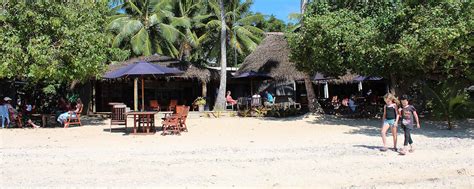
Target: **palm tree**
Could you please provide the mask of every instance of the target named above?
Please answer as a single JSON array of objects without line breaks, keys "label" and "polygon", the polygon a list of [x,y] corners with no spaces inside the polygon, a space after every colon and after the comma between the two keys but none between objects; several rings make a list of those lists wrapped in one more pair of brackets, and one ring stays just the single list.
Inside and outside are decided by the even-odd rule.
[{"label": "palm tree", "polygon": [[175,16],[170,19],[173,26],[180,30],[183,35],[180,35],[176,45],[179,47],[179,59],[184,60],[191,60],[191,51],[200,47],[199,35],[202,34],[205,29],[206,24],[204,23],[211,15],[206,11],[205,2],[202,0],[175,0],[172,5],[172,11]]},{"label": "palm tree", "polygon": [[[314,89],[311,77],[307,72],[304,77],[305,87],[307,94],[308,104],[308,108],[310,112],[313,112],[320,111],[320,106],[318,102],[316,100],[316,96],[314,92]],[[301,15],[305,15],[304,14],[306,8],[306,4],[308,3],[308,0],[301,0]],[[303,20],[301,18],[300,22],[300,26],[298,27],[302,27],[303,23],[302,24]]]},{"label": "palm tree", "polygon": [[[250,14],[249,10],[252,3],[252,0],[246,0],[244,3],[239,0],[227,0],[224,7],[224,0],[208,0],[208,7],[213,15],[207,23],[206,26],[206,31],[203,35],[199,37],[199,42],[207,44],[208,49],[206,49],[208,58],[219,57],[218,53],[220,52],[221,61],[220,59],[221,73],[220,84],[217,98],[215,104],[215,109],[224,109],[225,103],[227,58],[227,45],[237,53],[242,55],[252,52],[258,45],[263,37],[264,32],[262,30],[255,26],[255,24],[264,20],[263,16],[261,15]],[[217,34],[220,34],[220,41],[217,41]]]},{"label": "palm tree", "polygon": [[[209,0],[208,3],[210,10],[214,16],[212,18],[206,25],[207,31],[198,39],[204,43],[209,43],[213,44],[212,47],[218,47],[219,41],[214,40],[216,35],[220,29],[222,23],[225,23],[227,34],[226,39],[230,48],[234,50],[241,55],[245,55],[253,51],[261,41],[265,32],[257,27],[256,24],[264,21],[264,16],[260,14],[251,14],[250,9],[253,0],[246,0],[244,3],[239,0],[227,0],[224,9],[224,18],[218,17],[221,13],[217,0]],[[211,48],[209,51],[211,57],[216,57],[219,51],[219,48]],[[225,22],[221,22],[223,18]]]},{"label": "palm tree", "polygon": [[226,74],[227,76],[226,69],[227,65],[226,56],[226,40],[227,42],[226,35],[226,31],[227,29],[225,21],[225,17],[224,0],[219,0],[220,2],[220,9],[221,9],[220,13],[221,27],[220,37],[221,57],[221,62],[220,60],[221,65],[220,80],[220,84],[218,93],[214,108],[217,110],[223,110],[225,107],[225,103],[226,81]]},{"label": "palm tree", "polygon": [[182,26],[187,26],[187,23],[179,22],[182,20],[174,18],[174,14],[171,12],[172,8],[172,1],[168,0],[134,0],[130,1],[126,1],[117,6],[116,9],[122,9],[126,13],[119,13],[111,17],[107,28],[115,34],[112,44],[115,47],[130,48],[135,56],[142,55],[148,56],[155,53],[167,55],[174,57],[178,57],[179,51],[174,44],[180,35],[184,35],[175,27]]}]

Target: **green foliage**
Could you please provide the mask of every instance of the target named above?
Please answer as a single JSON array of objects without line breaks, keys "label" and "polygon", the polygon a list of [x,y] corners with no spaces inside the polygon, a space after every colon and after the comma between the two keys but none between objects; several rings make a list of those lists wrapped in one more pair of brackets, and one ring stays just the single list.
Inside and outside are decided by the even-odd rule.
[{"label": "green foliage", "polygon": [[[2,61],[0,65],[0,78],[13,78],[35,82],[40,81],[54,81],[65,83],[75,80],[83,81],[102,74],[106,63],[109,59],[109,54],[118,54],[117,49],[108,49],[108,38],[103,28],[106,23],[106,15],[110,12],[107,3],[59,3],[47,1],[39,3],[22,2],[9,3],[5,5],[0,22],[0,57]],[[45,92],[52,93],[53,88],[49,87]]]},{"label": "green foliage", "polygon": [[[225,3],[225,12],[228,41],[230,49],[229,51],[234,52],[234,50],[241,55],[246,55],[253,51],[258,45],[262,39],[264,33],[262,29],[256,26],[257,24],[263,22],[264,18],[262,14],[253,14],[249,11],[252,1],[248,0],[242,2],[238,0],[231,0],[227,3]],[[220,43],[219,38],[221,25],[220,18],[220,13],[221,11],[219,7],[218,0],[209,0],[208,3],[209,12],[212,15],[206,25],[206,31],[199,39],[203,44],[204,54],[211,58],[219,57],[220,51]]]},{"label": "green foliage", "polygon": [[274,106],[269,108],[267,107],[255,107],[248,109],[238,110],[238,115],[242,117],[289,117],[298,115],[301,113],[299,109],[292,107],[291,108],[279,106]]},{"label": "green foliage", "polygon": [[404,92],[417,80],[433,79],[438,80],[449,78],[473,78],[472,64],[473,18],[474,3],[470,1],[464,2],[441,0],[430,3],[396,2],[374,1],[317,1],[310,5],[303,19],[303,25],[298,33],[291,33],[287,35],[291,53],[291,59],[296,62],[298,67],[303,70],[313,72],[321,72],[331,76],[339,76],[345,74],[347,70],[364,75],[381,76],[390,79],[394,87]]},{"label": "green foliage", "polygon": [[205,105],[206,103],[206,99],[202,97],[199,97],[195,99],[193,103],[193,104],[198,105]]},{"label": "green foliage", "polygon": [[273,15],[270,15],[269,17],[265,19],[262,23],[263,26],[261,26],[262,30],[266,32],[283,32],[287,30],[287,26],[282,20],[278,19]]},{"label": "green foliage", "polygon": [[174,17],[172,1],[153,1],[137,0],[133,1],[126,1],[116,6],[115,8],[124,10],[126,13],[117,12],[117,14],[109,17],[109,22],[106,28],[113,33],[114,37],[111,46],[131,50],[134,56],[138,56],[143,55],[148,56],[156,53],[161,54],[168,55],[172,57],[178,57],[179,51],[175,44],[176,40],[184,34],[176,27],[189,27],[190,25],[189,20],[181,18]]},{"label": "green foliage", "polygon": [[448,123],[449,130],[453,128],[452,121],[458,119],[474,117],[474,110],[472,107],[474,106],[474,102],[471,101],[464,86],[465,86],[464,82],[459,80],[453,79],[432,83],[424,84],[423,88],[424,94],[430,99],[431,99],[429,104],[431,111],[432,115],[436,118],[445,119]]}]

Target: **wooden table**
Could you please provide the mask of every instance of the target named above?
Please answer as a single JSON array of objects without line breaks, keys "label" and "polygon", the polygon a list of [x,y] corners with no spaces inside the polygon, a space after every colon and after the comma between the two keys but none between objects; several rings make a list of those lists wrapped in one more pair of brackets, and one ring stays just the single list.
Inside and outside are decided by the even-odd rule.
[{"label": "wooden table", "polygon": [[49,118],[55,115],[51,114],[30,114],[31,117],[34,118],[32,117],[40,118],[41,120],[41,127],[43,127],[43,128],[47,126],[48,121],[48,117]]},{"label": "wooden table", "polygon": [[[154,116],[159,112],[153,111],[142,111],[144,112],[138,111],[133,111],[131,112],[127,112],[126,115],[133,115],[133,120],[134,118],[133,125],[134,123],[133,130],[133,134],[138,134],[137,131],[139,126],[140,127],[143,129],[145,126],[146,128],[146,132],[142,130],[142,132],[141,134],[154,134],[154,133],[156,129],[153,130],[153,133],[150,133],[150,128],[155,126],[154,123]],[[137,126],[137,121],[138,123],[138,127]],[[139,125],[144,124],[141,126]]]}]

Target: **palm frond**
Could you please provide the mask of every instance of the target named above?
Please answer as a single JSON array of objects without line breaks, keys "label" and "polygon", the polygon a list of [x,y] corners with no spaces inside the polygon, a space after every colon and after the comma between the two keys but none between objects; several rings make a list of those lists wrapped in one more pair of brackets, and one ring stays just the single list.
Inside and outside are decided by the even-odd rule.
[{"label": "palm frond", "polygon": [[251,25],[251,24],[264,22],[265,20],[263,16],[264,15],[251,15],[240,19],[236,21],[237,24],[242,25]]},{"label": "palm frond", "polygon": [[131,38],[131,43],[133,51],[135,54],[140,55],[148,56],[152,55],[152,52],[150,39],[147,30],[144,28],[142,28],[136,35]]},{"label": "palm frond", "polygon": [[126,15],[125,17],[121,17],[117,18],[112,21],[106,26],[107,30],[115,32],[119,32],[130,20]]},{"label": "palm frond", "polygon": [[143,15],[143,12],[131,1],[127,1],[126,4],[127,5],[134,11],[140,15]]},{"label": "palm frond", "polygon": [[171,17],[171,19],[170,17],[171,25],[175,27],[179,27],[190,28],[191,26],[191,20],[187,17]]},{"label": "palm frond", "polygon": [[124,36],[131,36],[138,32],[142,27],[143,29],[143,24],[138,20],[128,20],[125,25],[121,28],[120,34],[122,34]]},{"label": "palm frond", "polygon": [[177,39],[179,35],[183,35],[179,30],[172,26],[167,24],[161,23],[159,24],[159,28],[162,38],[171,43],[174,43]]}]

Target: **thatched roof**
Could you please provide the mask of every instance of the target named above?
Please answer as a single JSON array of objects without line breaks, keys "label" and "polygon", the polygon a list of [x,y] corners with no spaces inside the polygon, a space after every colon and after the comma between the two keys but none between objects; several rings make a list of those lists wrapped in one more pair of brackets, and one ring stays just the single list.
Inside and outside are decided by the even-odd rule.
[{"label": "thatched roof", "polygon": [[304,73],[297,70],[294,63],[289,61],[290,48],[289,50],[288,44],[283,34],[284,33],[267,33],[265,39],[261,43],[250,55],[246,57],[242,65],[239,69],[236,74],[240,74],[246,72],[252,71],[264,73],[267,73],[276,80],[300,80],[304,78]]},{"label": "thatched roof", "polygon": [[[333,84],[343,84],[352,83],[356,82],[353,80],[359,76],[359,75],[351,73],[349,70],[345,75],[340,76],[336,78],[332,77],[324,78],[326,79],[313,80],[314,83],[323,83],[327,82]],[[319,74],[321,73],[316,73]]]},{"label": "thatched roof", "polygon": [[109,65],[107,71],[112,71],[120,68],[140,61],[144,61],[169,67],[174,67],[184,71],[184,74],[177,76],[166,76],[172,78],[195,79],[205,82],[209,82],[211,78],[211,72],[206,68],[193,65],[187,62],[182,62],[178,60],[171,57],[159,55],[155,54],[150,56],[143,56],[129,59],[129,60],[112,64]]}]

